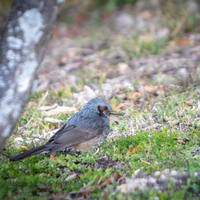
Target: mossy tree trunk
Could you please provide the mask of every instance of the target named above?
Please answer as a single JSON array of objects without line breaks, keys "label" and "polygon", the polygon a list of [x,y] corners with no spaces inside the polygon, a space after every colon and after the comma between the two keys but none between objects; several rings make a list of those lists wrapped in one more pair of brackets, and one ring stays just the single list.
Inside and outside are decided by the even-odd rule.
[{"label": "mossy tree trunk", "polygon": [[4,29],[0,45],[0,150],[3,147],[8,137],[10,136],[31,93],[32,85],[37,70],[41,62],[42,62],[45,50],[51,38],[53,29],[57,15],[58,7],[62,0],[16,0],[13,6],[7,23]]}]

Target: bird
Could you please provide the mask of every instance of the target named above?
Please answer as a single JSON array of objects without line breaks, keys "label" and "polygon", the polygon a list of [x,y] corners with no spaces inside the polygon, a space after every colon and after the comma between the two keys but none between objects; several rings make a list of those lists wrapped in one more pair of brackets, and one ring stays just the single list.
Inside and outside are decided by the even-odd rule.
[{"label": "bird", "polygon": [[10,157],[10,161],[19,161],[25,158],[38,154],[45,152],[49,155],[55,152],[61,151],[67,152],[71,151],[74,152],[78,152],[96,149],[99,145],[103,143],[109,133],[110,129],[110,115],[120,115],[122,114],[113,111],[112,107],[109,102],[104,99],[95,98],[91,100],[83,106],[82,110],[73,115],[66,123],[66,124],[59,129],[49,140],[48,142],[43,145],[30,150],[11,158]]}]

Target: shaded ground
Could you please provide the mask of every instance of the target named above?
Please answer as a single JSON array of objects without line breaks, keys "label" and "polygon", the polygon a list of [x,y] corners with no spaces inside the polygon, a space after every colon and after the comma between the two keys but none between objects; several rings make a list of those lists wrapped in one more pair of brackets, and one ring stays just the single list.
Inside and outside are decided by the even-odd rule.
[{"label": "shaded ground", "polygon": [[[199,64],[200,36],[197,31],[181,31],[186,26],[191,28],[197,21],[193,21],[188,25],[185,19],[190,19],[191,13],[198,18],[198,14],[194,11],[187,11],[183,20],[176,20],[177,24],[172,26],[173,22],[168,15],[160,12],[159,8],[155,11],[147,9],[144,5],[138,4],[135,9],[140,11],[133,14],[125,11],[115,14],[100,27],[94,28],[85,26],[67,27],[63,24],[58,24],[56,33],[46,53],[45,59],[37,75],[38,79],[35,88],[35,93],[30,99],[13,136],[9,140],[3,153],[13,156],[19,152],[40,144],[48,140],[60,126],[64,123],[90,99],[96,97],[102,97],[110,101],[114,110],[119,110],[124,113],[124,117],[116,117],[111,119],[111,131],[106,142],[95,152],[83,152],[77,156],[58,154],[53,155],[49,158],[45,155],[37,155],[19,162],[10,163],[6,157],[2,155],[0,159],[0,181],[1,185],[0,199],[16,198],[21,199],[69,199],[73,198],[80,199],[172,199],[198,199],[200,192],[199,150],[200,140],[199,124],[200,112]],[[182,29],[178,30],[180,25]]]}]

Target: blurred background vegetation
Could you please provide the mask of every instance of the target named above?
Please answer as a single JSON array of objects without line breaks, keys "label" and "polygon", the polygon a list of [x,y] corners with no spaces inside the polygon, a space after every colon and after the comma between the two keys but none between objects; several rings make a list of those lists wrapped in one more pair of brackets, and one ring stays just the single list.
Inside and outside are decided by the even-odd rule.
[{"label": "blurred background vegetation", "polygon": [[[83,0],[85,1],[78,0],[68,1],[70,0],[65,0],[60,9],[58,20],[60,22],[64,22],[68,25],[78,25],[97,26],[106,21],[108,21],[111,16],[115,15],[121,11],[125,11],[134,15],[143,10],[136,10],[135,7],[136,3],[143,5],[141,9],[146,10],[146,9],[151,10],[152,15],[159,12],[160,16],[163,20],[167,27],[169,27],[171,31],[170,37],[175,37],[179,35],[184,32],[189,32],[193,31],[197,29],[199,24],[199,19],[196,14],[199,10],[200,1],[196,0],[195,4],[190,3],[195,1],[189,0],[94,0]],[[14,0],[1,0],[0,5],[0,29],[2,29],[5,23],[7,17],[9,13],[11,7]],[[192,11],[189,14],[185,11],[189,9]],[[199,7],[195,8],[197,4]]]}]

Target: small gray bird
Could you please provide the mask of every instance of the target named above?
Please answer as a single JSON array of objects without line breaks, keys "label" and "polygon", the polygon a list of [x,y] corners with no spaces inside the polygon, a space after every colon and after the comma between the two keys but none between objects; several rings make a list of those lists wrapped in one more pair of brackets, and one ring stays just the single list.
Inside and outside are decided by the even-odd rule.
[{"label": "small gray bird", "polygon": [[96,98],[89,101],[83,108],[83,109],[70,118],[65,125],[58,130],[50,139],[46,144],[25,152],[10,159],[10,161],[18,161],[36,154],[38,154],[46,151],[49,155],[57,151],[62,151],[75,150],[76,152],[83,151],[92,150],[98,147],[106,138],[110,130],[109,116],[113,114],[117,115],[120,113],[114,113],[110,104],[106,100]]}]

